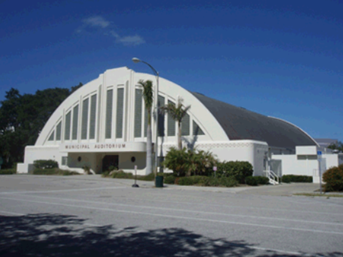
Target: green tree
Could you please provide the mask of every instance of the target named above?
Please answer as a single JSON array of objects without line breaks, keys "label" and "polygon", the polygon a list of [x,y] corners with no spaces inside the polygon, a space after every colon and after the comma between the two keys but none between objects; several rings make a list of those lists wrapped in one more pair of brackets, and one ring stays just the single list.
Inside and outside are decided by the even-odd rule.
[{"label": "green tree", "polygon": [[172,103],[170,103],[160,108],[160,111],[164,113],[168,113],[177,123],[178,129],[178,134],[177,138],[178,142],[177,141],[178,149],[181,150],[182,150],[181,130],[181,126],[182,120],[185,116],[187,113],[187,112],[191,107],[190,105],[186,107],[182,104],[183,100],[180,98],[179,97],[177,105],[175,105]]},{"label": "green tree", "polygon": [[5,159],[4,167],[10,168],[14,163],[23,161],[24,154],[24,150],[27,145],[33,145],[37,139],[40,132],[51,115],[60,104],[70,93],[69,89],[55,88],[38,91],[34,94],[27,94],[21,95],[17,89],[12,88],[5,94],[5,100],[0,102],[0,155]]},{"label": "green tree", "polygon": [[343,152],[343,143],[340,141],[338,141],[337,144],[332,144],[329,146],[328,147],[329,149],[336,150],[340,150],[338,151]]},{"label": "green tree", "polygon": [[80,82],[78,85],[71,87],[70,95],[71,94],[73,93],[81,87],[83,86],[83,83]]},{"label": "green tree", "polygon": [[[148,121],[147,122],[147,145],[146,166],[146,170],[149,175],[152,171],[152,142],[151,121],[151,117],[153,101],[153,92],[152,81],[148,80],[146,81],[142,81],[142,80],[138,82],[143,88],[143,95],[145,107],[147,114]],[[156,172],[158,171],[155,171],[155,176],[157,175]]]}]

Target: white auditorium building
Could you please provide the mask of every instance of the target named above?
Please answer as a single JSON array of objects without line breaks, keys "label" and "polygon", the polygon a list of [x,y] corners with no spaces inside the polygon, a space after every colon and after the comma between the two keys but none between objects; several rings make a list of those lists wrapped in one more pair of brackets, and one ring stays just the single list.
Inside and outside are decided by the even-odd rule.
[{"label": "white auditorium building", "polygon": [[[33,168],[34,160],[49,159],[57,161],[61,169],[65,169],[83,172],[82,166],[89,166],[92,172],[100,173],[112,165],[127,172],[134,172],[134,166],[137,165],[137,174],[146,175],[146,114],[142,95],[143,90],[137,81],[144,80],[151,80],[155,86],[156,80],[155,76],[143,73],[137,73],[125,67],[108,70],[74,92],[57,108],[43,128],[34,146],[26,146],[25,151],[24,163],[19,163],[16,170],[20,173],[26,173]],[[318,176],[319,163],[328,167],[343,163],[342,154],[325,153],[318,157],[317,152],[318,145],[312,137],[295,125],[280,119],[266,116],[207,97],[199,93],[191,92],[172,82],[160,77],[158,101],[160,106],[169,103],[177,103],[179,96],[183,99],[184,106],[192,106],[182,123],[182,138],[184,146],[207,150],[215,154],[219,160],[234,161],[238,160],[249,161],[253,166],[255,175],[264,175],[265,171],[272,170],[279,174],[298,174],[314,176]],[[162,160],[170,147],[177,145],[177,123],[167,114],[159,114],[158,158]],[[152,125],[154,140],[156,131]],[[319,157],[324,161],[318,162]]]}]

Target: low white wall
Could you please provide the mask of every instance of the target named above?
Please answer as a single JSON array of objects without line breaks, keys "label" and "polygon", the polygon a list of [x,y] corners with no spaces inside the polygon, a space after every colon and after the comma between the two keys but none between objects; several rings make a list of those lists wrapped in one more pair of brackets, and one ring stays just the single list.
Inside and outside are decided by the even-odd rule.
[{"label": "low white wall", "polygon": [[[251,140],[234,140],[236,141],[212,142],[201,142],[195,144],[196,149],[200,150],[209,151],[213,153],[220,161],[247,161],[252,164],[254,171],[254,176],[263,176],[264,166],[263,162],[265,154],[268,152],[268,145],[264,142],[257,141]],[[163,144],[163,155],[166,155],[170,147],[175,146],[170,144]],[[169,170],[164,170],[167,172]]]},{"label": "low white wall", "polygon": [[323,154],[322,157],[324,159],[326,159],[326,169],[328,169],[332,167],[338,166],[339,164],[339,155],[337,154]]},{"label": "low white wall", "polygon": [[25,148],[24,163],[18,163],[17,168],[17,172],[20,173],[28,173],[29,169],[29,166],[33,164],[35,160],[54,160],[58,162],[59,166],[61,165],[61,158],[62,154],[59,151],[59,147],[57,146],[44,146],[46,147],[38,146],[39,147],[33,146],[27,146]]},{"label": "low white wall", "polygon": [[315,177],[317,173],[319,168],[317,159],[298,159],[297,155],[272,155],[272,159],[281,160],[282,162],[282,175],[303,175]]}]

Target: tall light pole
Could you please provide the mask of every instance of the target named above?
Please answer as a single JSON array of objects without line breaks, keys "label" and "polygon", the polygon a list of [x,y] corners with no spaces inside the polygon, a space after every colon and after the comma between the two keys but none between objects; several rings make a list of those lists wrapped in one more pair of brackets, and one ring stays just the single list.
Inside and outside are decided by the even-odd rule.
[{"label": "tall light pole", "polygon": [[144,61],[134,57],[132,60],[134,63],[138,63],[141,62],[147,65],[151,68],[154,73],[156,77],[155,98],[154,100],[155,104],[156,116],[155,122],[156,120],[155,129],[156,127],[155,136],[155,151],[154,160],[156,172],[155,174],[157,174],[158,160],[158,115],[159,117],[158,108],[158,101],[159,83],[159,72],[154,69],[150,64]]}]

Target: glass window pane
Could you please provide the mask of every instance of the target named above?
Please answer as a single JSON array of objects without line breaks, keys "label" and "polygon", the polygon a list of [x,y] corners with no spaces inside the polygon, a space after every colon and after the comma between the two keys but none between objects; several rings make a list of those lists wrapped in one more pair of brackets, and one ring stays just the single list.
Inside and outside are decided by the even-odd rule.
[{"label": "glass window pane", "polygon": [[89,100],[88,98],[83,101],[82,110],[82,126],[81,139],[87,139],[87,135],[88,121],[88,114]]},{"label": "glass window pane", "polygon": [[79,107],[77,104],[73,109],[73,120],[72,135],[72,139],[75,140],[76,140],[78,135],[77,136],[78,128],[78,119]]},{"label": "glass window pane", "polygon": [[112,118],[113,100],[113,91],[112,89],[107,91],[107,95],[106,110],[106,124],[105,137],[106,139],[111,138],[112,122]]},{"label": "glass window pane", "polygon": [[117,93],[117,107],[116,126],[116,138],[122,138],[123,136],[123,123],[124,105],[124,88],[118,88]]},{"label": "glass window pane", "polygon": [[142,135],[141,131],[142,125],[142,96],[143,90],[140,89],[136,89],[135,92],[135,106],[134,125],[134,136],[137,137],[141,137]]},{"label": "glass window pane", "polygon": [[91,102],[90,119],[90,139],[95,139],[95,133],[96,115],[96,106],[97,96],[96,94],[91,96]]}]

